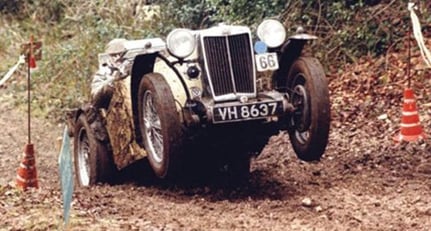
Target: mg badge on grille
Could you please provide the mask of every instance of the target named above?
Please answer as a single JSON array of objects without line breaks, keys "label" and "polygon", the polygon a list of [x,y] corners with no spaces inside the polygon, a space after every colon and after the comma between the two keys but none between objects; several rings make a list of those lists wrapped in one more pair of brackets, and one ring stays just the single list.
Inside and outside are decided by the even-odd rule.
[{"label": "mg badge on grille", "polygon": [[241,96],[240,98],[240,102],[243,103],[249,102],[248,101],[248,97],[246,96]]}]

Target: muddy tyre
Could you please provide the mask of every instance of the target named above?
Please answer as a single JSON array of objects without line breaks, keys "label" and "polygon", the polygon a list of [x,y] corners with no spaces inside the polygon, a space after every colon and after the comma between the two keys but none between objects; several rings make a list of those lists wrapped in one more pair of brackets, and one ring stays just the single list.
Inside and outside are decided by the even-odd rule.
[{"label": "muddy tyre", "polygon": [[138,95],[138,105],[139,125],[144,147],[148,155],[148,160],[156,175],[160,178],[170,178],[177,174],[180,168],[181,155],[183,146],[183,135],[179,115],[177,111],[173,95],[168,84],[160,74],[155,73],[151,73],[144,76],[140,83]]},{"label": "muddy tyre", "polygon": [[291,93],[290,101],[296,109],[288,119],[288,131],[291,143],[297,155],[301,160],[310,161],[319,160],[324,153],[328,141],[330,122],[330,106],[328,84],[322,66],[318,60],[314,58],[305,57],[301,57],[294,62],[289,72],[287,85]]},{"label": "muddy tyre", "polygon": [[112,183],[114,180],[116,169],[112,157],[112,153],[108,150],[107,143],[97,139],[89,123],[85,114],[81,114],[78,119],[75,125],[74,140],[74,162],[77,185],[83,187],[94,185],[98,183]]}]

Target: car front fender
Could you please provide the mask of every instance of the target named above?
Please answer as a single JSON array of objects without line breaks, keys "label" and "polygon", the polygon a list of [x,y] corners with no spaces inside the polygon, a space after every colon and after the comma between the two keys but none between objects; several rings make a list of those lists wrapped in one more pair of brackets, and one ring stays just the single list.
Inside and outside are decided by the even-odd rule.
[{"label": "car front fender", "polygon": [[287,75],[288,75],[290,68],[296,59],[300,57],[307,41],[315,39],[315,36],[304,34],[297,34],[290,37],[280,49],[279,54],[279,60],[280,68],[272,74],[272,78],[278,90],[283,91],[286,86]]}]

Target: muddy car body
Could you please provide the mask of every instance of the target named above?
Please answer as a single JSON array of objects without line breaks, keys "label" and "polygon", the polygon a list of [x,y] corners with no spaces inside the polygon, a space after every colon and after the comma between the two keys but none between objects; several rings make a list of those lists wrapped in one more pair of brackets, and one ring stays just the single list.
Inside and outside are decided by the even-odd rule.
[{"label": "muddy car body", "polygon": [[77,177],[80,185],[90,185],[100,181],[109,181],[112,172],[121,169],[142,158],[147,158],[157,177],[164,178],[179,175],[190,160],[196,165],[206,164],[226,167],[233,177],[248,175],[251,156],[260,152],[271,135],[284,131],[289,133],[291,143],[298,157],[306,161],[319,160],[323,154],[328,140],[330,113],[327,81],[321,65],[317,59],[303,56],[303,50],[308,41],[316,38],[301,31],[287,38],[284,26],[276,20],[269,19],[262,22],[257,30],[257,40],[249,27],[223,24],[202,30],[174,29],[165,40],[158,38],[138,40],[115,39],[109,43],[104,53],[99,55],[99,69],[93,78],[91,103],[69,113],[69,134],[74,137],[74,155]]}]

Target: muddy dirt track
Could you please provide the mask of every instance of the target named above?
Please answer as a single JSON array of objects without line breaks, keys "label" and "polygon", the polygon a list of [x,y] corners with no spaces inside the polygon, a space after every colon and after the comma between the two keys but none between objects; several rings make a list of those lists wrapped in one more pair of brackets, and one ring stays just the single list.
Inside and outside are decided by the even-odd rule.
[{"label": "muddy dirt track", "polygon": [[[122,183],[115,185],[101,185],[91,188],[75,189],[69,228],[73,230],[429,230],[431,226],[431,145],[428,139],[422,142],[396,144],[392,139],[397,130],[401,112],[402,89],[394,90],[393,96],[384,95],[371,101],[354,101],[355,97],[344,92],[333,90],[341,88],[331,84],[332,121],[329,145],[323,159],[317,163],[305,163],[297,159],[285,134],[274,136],[261,154],[253,160],[251,178],[248,184],[237,186],[226,185],[223,178],[199,182],[164,183],[146,177],[139,164],[127,169]],[[5,93],[4,89],[0,89],[0,204],[0,230],[61,230],[62,210],[58,171],[58,154],[57,139],[62,135],[63,125],[54,125],[42,119],[34,119],[32,124],[40,189],[20,192],[13,187],[17,170],[27,138],[25,111],[14,106],[12,96]],[[425,132],[431,137],[430,107],[422,107],[420,112]],[[429,94],[430,86],[424,85],[417,101],[424,104],[424,95]],[[393,101],[387,102],[383,100],[389,97]]]}]

